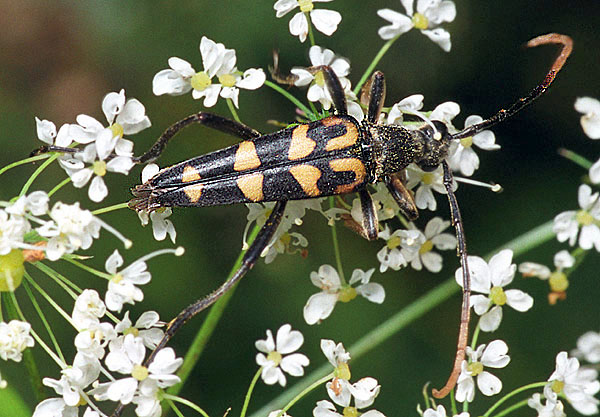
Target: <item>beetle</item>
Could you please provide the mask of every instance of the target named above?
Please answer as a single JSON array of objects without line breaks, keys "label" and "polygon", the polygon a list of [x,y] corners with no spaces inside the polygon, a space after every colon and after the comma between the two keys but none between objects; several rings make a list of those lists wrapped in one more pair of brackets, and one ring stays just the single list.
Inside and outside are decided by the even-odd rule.
[{"label": "beetle", "polygon": [[138,163],[148,163],[158,158],[171,138],[188,124],[197,123],[238,137],[243,141],[238,144],[184,161],[160,171],[146,182],[131,189],[134,197],[128,205],[136,211],[151,211],[164,207],[196,207],[254,202],[276,202],[271,214],[244,255],[241,266],[221,287],[188,307],[169,323],[164,337],[147,361],[151,362],[156,352],[161,349],[187,320],[211,305],[236,284],[253,266],[272,238],[282,218],[287,201],[336,195],[357,192],[360,199],[363,221],[354,228],[369,241],[378,237],[377,214],[366,186],[382,180],[406,217],[411,220],[418,218],[418,211],[410,191],[406,189],[404,169],[413,162],[426,172],[443,166],[443,181],[449,201],[451,219],[458,241],[457,253],[461,261],[463,280],[463,296],[458,344],[453,369],[445,386],[440,390],[433,390],[433,395],[441,399],[455,387],[465,355],[470,314],[470,280],[463,224],[453,188],[453,175],[446,160],[451,142],[474,135],[511,117],[543,94],[555,79],[572,50],[572,40],[568,36],[552,33],[534,38],[527,43],[528,47],[558,43],[562,48],[542,83],[507,109],[502,109],[488,119],[451,134],[444,123],[433,120],[414,130],[398,125],[378,124],[385,97],[385,82],[383,73],[376,71],[362,90],[361,101],[368,109],[363,121],[359,122],[348,114],[343,88],[331,67],[321,66],[308,68],[313,73],[322,72],[333,102],[334,114],[319,120],[295,125],[273,133],[263,134],[238,122],[210,113],[202,112],[189,116],[168,128],[148,151],[134,160]]},{"label": "beetle", "polygon": [[[410,221],[418,218],[418,211],[411,193],[405,186],[405,168],[413,162],[426,172],[443,167],[443,182],[449,201],[451,219],[456,234],[463,279],[463,296],[458,340],[453,369],[443,389],[432,391],[437,399],[445,396],[456,386],[467,344],[470,313],[470,280],[463,223],[453,187],[453,175],[446,160],[451,142],[472,136],[511,117],[542,95],[550,86],[572,52],[572,39],[565,35],[551,33],[533,38],[527,44],[528,48],[551,43],[561,45],[561,50],[543,81],[526,96],[519,99],[507,109],[502,109],[489,118],[455,133],[450,133],[444,123],[433,120],[414,130],[398,125],[378,124],[385,97],[385,80],[382,72],[376,71],[362,90],[361,103],[367,107],[366,117],[361,123],[348,114],[344,91],[331,66],[318,66],[307,69],[313,73],[322,72],[333,102],[334,114],[312,122],[294,125],[273,133],[263,135],[254,129],[240,123],[211,113],[201,112],[187,117],[168,128],[148,151],[132,160],[139,164],[152,162],[160,156],[170,140],[184,127],[196,123],[241,138],[242,142],[224,149],[192,158],[162,170],[147,181],[133,188],[129,207],[137,211],[153,211],[163,207],[196,207],[255,202],[277,202],[268,218],[243,256],[241,265],[228,280],[213,292],[184,309],[168,324],[164,336],[144,364],[148,365],[185,322],[214,303],[237,283],[254,265],[272,238],[281,221],[287,201],[352,193],[359,193],[363,220],[352,228],[369,240],[376,239],[378,234],[377,214],[367,188],[369,184],[383,181],[402,212]],[[31,153],[53,152],[73,153],[75,149],[49,145]],[[120,415],[121,406],[112,415]]]}]

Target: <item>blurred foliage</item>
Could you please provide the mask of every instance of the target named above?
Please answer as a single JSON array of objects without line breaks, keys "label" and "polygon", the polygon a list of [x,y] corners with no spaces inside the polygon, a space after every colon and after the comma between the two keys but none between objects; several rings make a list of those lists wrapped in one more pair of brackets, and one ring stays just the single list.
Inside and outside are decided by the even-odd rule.
[{"label": "blurred foliage", "polygon": [[[471,0],[457,3],[457,20],[444,26],[452,34],[452,51],[447,54],[415,30],[401,37],[377,67],[387,75],[387,106],[415,92],[424,94],[427,110],[446,100],[458,101],[463,111],[454,123],[460,127],[468,114],[489,115],[523,95],[541,80],[556,51],[550,46],[527,51],[519,47],[533,36],[554,31],[571,35],[575,43],[574,53],[548,94],[518,116],[494,129],[501,152],[479,152],[482,167],[475,178],[503,184],[505,191],[498,196],[478,187],[461,186],[458,192],[471,253],[481,255],[567,209],[577,207],[576,190],[585,172],[557,155],[556,150],[563,146],[596,160],[599,146],[584,136],[572,104],[577,96],[589,95],[600,99],[600,34],[598,27],[600,4],[597,0],[561,1],[556,0],[487,2]],[[279,49],[283,69],[307,64],[308,43],[302,44],[288,33],[289,16],[276,20],[271,1],[58,1],[0,0],[0,166],[22,158],[37,146],[34,116],[68,124],[81,112],[103,120],[100,104],[105,93],[122,89],[143,103],[154,126],[133,137],[138,155],[169,125],[203,107],[189,95],[178,97],[153,97],[150,83],[155,73],[166,67],[169,56],[182,57],[200,69],[199,40],[204,35],[237,51],[239,69],[269,66],[273,49]],[[346,346],[454,272],[459,260],[447,253],[442,274],[417,273],[409,269],[373,276],[386,287],[387,299],[381,307],[362,300],[336,307],[333,316],[318,326],[307,326],[302,319],[302,305],[315,290],[308,275],[323,263],[334,263],[329,228],[318,215],[307,216],[301,231],[309,240],[309,257],[279,256],[270,266],[260,262],[241,285],[183,394],[217,417],[231,405],[236,413],[254,370],[255,341],[287,321],[306,335],[303,350],[317,366],[324,361],[319,349],[320,337],[344,342]],[[536,305],[527,315],[508,311],[498,334],[481,336],[481,342],[502,338],[509,344],[512,365],[498,372],[506,389],[550,376],[557,351],[572,349],[578,336],[591,329],[598,330],[597,253],[593,253],[572,277],[567,300],[550,307],[546,301],[547,284],[534,280],[518,280],[517,286],[536,296]],[[154,281],[144,289],[145,301],[134,308],[133,318],[146,309],[156,309],[165,320],[221,283],[240,249],[247,211],[244,206],[176,210],[172,218],[178,231],[177,243],[187,248],[184,258],[163,257],[149,261]],[[375,407],[390,416],[413,414],[425,381],[438,388],[445,382],[454,353],[460,301],[457,296],[352,365],[353,377],[375,376],[383,386]],[[403,12],[399,0],[352,1],[337,0],[324,6],[341,12],[344,20],[331,39],[317,32],[317,42],[350,59],[355,83],[383,43],[376,32],[384,23],[375,10],[386,7]],[[294,107],[271,89],[263,88],[255,92],[240,92],[240,119],[265,133],[276,129],[267,120],[294,121]],[[189,127],[168,149],[159,163],[163,166],[234,143],[235,139],[198,127]],[[124,255],[127,264],[153,249],[171,245],[153,240],[149,229],[141,229],[135,213],[125,210],[102,216],[135,242]],[[138,182],[140,168],[135,168],[130,176],[108,175],[109,197],[99,206],[87,200],[87,191],[64,187],[55,197],[66,202],[80,200],[91,209],[128,200],[130,187]],[[381,242],[368,243],[347,230],[339,230],[345,270],[374,268]],[[16,195],[34,165],[9,171],[0,178],[1,199]],[[91,264],[103,270],[105,258],[121,244],[107,234],[96,244]],[[181,355],[203,319],[198,316],[171,342]],[[20,381],[22,367],[2,363],[2,375],[28,398],[33,398]],[[553,254],[563,246],[553,242],[520,259],[551,264]],[[310,415],[314,402],[327,396],[321,388],[291,411],[294,416]],[[65,177],[58,167],[49,170],[33,186],[48,190]],[[258,385],[251,411],[278,394],[281,388]],[[68,265],[65,273],[83,286],[105,287]],[[41,371],[44,376],[58,377],[57,368],[44,358]],[[72,340],[73,330],[62,325],[60,340]],[[443,196],[438,196],[439,215],[449,217]],[[227,107],[221,102],[210,111],[228,116]],[[303,99],[305,91],[292,91]],[[422,226],[431,213],[423,213]],[[64,346],[71,358],[73,347]]]}]

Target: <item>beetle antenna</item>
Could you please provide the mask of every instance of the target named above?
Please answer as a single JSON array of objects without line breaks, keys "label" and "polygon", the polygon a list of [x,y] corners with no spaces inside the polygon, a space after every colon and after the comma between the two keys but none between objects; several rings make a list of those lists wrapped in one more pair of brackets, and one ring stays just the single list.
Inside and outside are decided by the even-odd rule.
[{"label": "beetle antenna", "polygon": [[479,123],[472,125],[465,129],[453,135],[450,135],[450,139],[459,139],[472,136],[501,122],[517,113],[530,104],[543,94],[550,86],[558,73],[562,68],[572,51],[573,45],[573,41],[569,36],[555,33],[549,33],[551,34],[541,35],[528,41],[526,47],[535,47],[540,45],[553,44],[561,44],[562,48],[542,83],[537,86],[530,92],[528,96],[521,98],[513,104],[507,110],[502,109],[491,117]]}]

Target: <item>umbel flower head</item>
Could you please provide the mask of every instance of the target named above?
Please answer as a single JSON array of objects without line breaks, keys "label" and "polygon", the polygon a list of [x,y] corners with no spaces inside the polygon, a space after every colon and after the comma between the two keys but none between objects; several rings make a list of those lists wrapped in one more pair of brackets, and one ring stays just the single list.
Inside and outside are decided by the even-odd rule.
[{"label": "umbel flower head", "polygon": [[[219,96],[231,99],[236,107],[238,107],[239,88],[253,90],[263,85],[266,77],[262,69],[249,69],[243,72],[239,71],[236,66],[236,54],[234,49],[226,49],[222,43],[217,43],[204,36],[201,40],[200,49],[204,70],[197,73],[190,63],[174,56],[168,60],[170,69],[162,70],[155,75],[153,81],[153,91],[155,95],[183,95],[192,90],[192,98],[197,99],[204,98],[204,107],[211,107],[215,105]],[[218,82],[212,82],[215,76]]]}]

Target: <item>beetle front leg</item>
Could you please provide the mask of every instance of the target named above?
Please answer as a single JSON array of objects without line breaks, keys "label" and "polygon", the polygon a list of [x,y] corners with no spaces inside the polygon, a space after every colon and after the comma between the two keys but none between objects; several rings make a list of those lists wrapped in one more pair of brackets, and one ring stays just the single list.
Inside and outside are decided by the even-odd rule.
[{"label": "beetle front leg", "polygon": [[408,220],[413,221],[417,219],[419,214],[412,193],[406,188],[404,170],[403,172],[394,174],[384,177],[384,181],[391,195],[398,205],[403,214],[407,217]]},{"label": "beetle front leg", "polygon": [[189,116],[179,121],[168,128],[165,131],[148,151],[141,155],[133,158],[133,162],[140,163],[152,162],[159,157],[166,147],[168,142],[181,130],[190,124],[197,123],[233,136],[246,140],[250,140],[261,136],[260,132],[252,128],[233,120],[210,113],[205,112],[201,112]]}]

